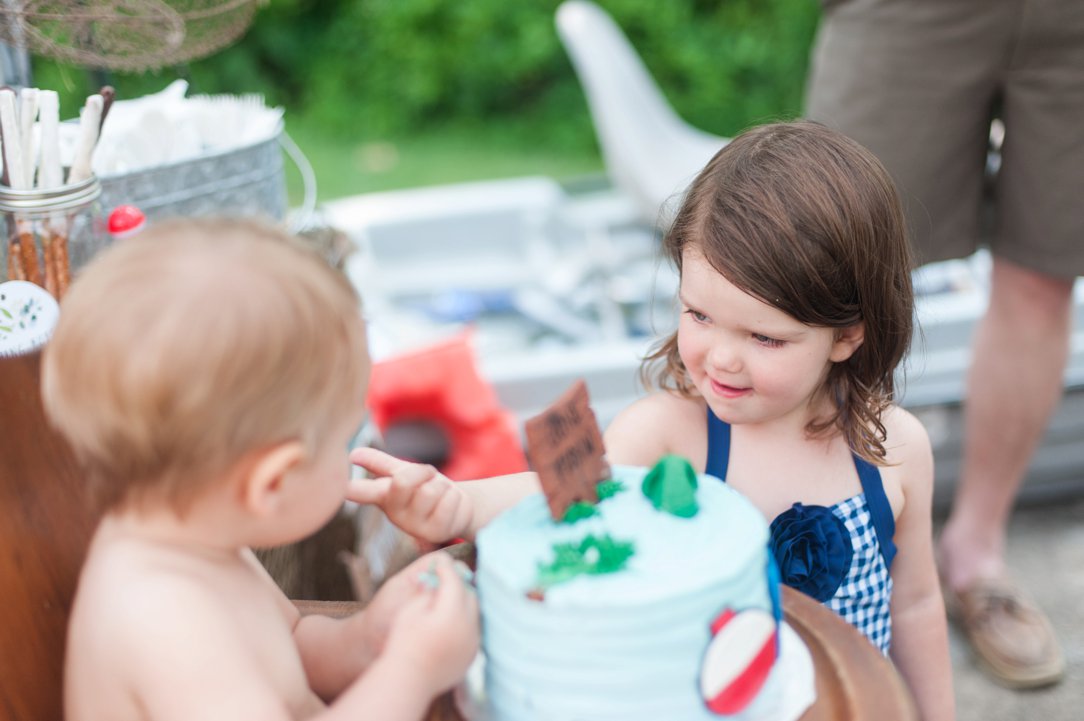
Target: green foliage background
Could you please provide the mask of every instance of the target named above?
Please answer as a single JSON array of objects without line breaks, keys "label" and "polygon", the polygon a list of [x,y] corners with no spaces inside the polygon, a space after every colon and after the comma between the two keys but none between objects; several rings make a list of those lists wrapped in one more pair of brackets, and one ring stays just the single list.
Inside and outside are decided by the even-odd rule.
[{"label": "green foliage background", "polygon": [[[74,116],[85,95],[107,82],[116,86],[119,98],[134,97],[159,89],[177,77],[188,78],[191,93],[263,93],[269,103],[286,107],[287,128],[315,165],[324,197],[380,188],[534,173],[566,176],[601,170],[595,136],[581,89],[553,26],[558,0],[271,0],[239,43],[208,58],[178,68],[133,75],[95,73],[35,58],[35,84],[62,90],[62,114]],[[729,136],[751,124],[799,114],[809,47],[819,12],[815,0],[599,0],[630,39],[678,113],[696,127]]]}]

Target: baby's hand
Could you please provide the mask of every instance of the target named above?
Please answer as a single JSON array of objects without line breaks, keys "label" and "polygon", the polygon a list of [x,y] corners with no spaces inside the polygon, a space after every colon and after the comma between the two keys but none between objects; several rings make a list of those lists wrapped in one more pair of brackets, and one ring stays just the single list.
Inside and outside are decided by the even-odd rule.
[{"label": "baby's hand", "polygon": [[432,559],[429,569],[435,574],[437,584],[409,601],[394,618],[387,641],[385,654],[403,663],[435,694],[448,689],[463,679],[478,650],[480,636],[477,598],[473,588],[459,574],[448,554],[438,553],[426,557]]},{"label": "baby's hand", "polygon": [[431,466],[403,461],[373,448],[359,448],[350,453],[350,461],[368,471],[374,478],[352,481],[347,493],[347,498],[358,503],[378,505],[397,526],[409,533],[432,543],[442,543],[464,535],[470,527],[473,514],[472,502],[466,493],[453,482]]},{"label": "baby's hand", "polygon": [[449,554],[439,551],[421,556],[406,567],[386,580],[364,610],[364,631],[363,642],[376,656],[383,650],[390,629],[398,613],[415,597],[428,593],[431,589],[422,581]]}]

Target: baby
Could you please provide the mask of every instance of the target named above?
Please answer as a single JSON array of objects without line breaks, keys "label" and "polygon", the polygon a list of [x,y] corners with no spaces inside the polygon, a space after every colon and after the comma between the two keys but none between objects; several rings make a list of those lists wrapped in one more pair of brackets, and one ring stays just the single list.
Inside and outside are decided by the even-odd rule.
[{"label": "baby", "polygon": [[[341,508],[349,481],[348,447],[363,419],[369,364],[358,298],[348,282],[317,256],[273,228],[248,221],[207,220],[164,222],[103,252],[74,282],[43,360],[43,398],[50,420],[70,442],[104,511],[82,571],[70,622],[65,673],[65,714],[68,721],[299,719],[421,719],[432,699],[462,678],[478,647],[477,602],[445,553],[425,556],[388,582],[365,611],[343,620],[301,615],[259,564],[250,548],[292,543],[318,530]],[[433,571],[438,583],[419,583]]]}]

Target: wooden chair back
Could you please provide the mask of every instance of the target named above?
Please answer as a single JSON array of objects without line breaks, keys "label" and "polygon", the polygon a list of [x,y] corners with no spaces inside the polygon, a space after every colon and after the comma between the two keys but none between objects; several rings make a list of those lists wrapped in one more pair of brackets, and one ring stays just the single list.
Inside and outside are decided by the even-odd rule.
[{"label": "wooden chair back", "polygon": [[50,721],[62,719],[62,673],[67,621],[81,565],[97,519],[91,510],[78,468],[68,446],[46,423],[40,398],[40,352],[14,357],[0,357],[0,721]]}]

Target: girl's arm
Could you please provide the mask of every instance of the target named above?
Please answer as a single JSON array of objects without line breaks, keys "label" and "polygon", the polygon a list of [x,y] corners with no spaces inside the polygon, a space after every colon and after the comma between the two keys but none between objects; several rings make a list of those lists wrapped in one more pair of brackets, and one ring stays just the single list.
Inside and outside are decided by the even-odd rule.
[{"label": "girl's arm", "polygon": [[[442,543],[458,538],[470,539],[494,517],[529,494],[540,490],[537,475],[529,472],[477,480],[453,482],[431,466],[404,461],[372,448],[360,448],[351,452],[350,461],[368,470],[372,478],[352,482],[346,496],[356,503],[378,505],[396,525],[412,535],[433,543]],[[663,392],[658,392],[640,399],[618,414],[603,436],[609,463],[650,466],[666,453],[680,453],[702,470],[706,453],[706,414],[703,403]]]},{"label": "girl's arm", "polygon": [[933,554],[932,527],[933,459],[928,435],[919,421],[907,411],[896,408],[885,418],[891,447],[890,460],[899,464],[892,470],[899,476],[905,503],[896,521],[895,541],[898,551],[892,568],[893,590],[891,613],[893,627],[891,657],[915,697],[920,717],[925,721],[950,721],[955,718],[952,672],[948,651],[947,621]]},{"label": "girl's arm", "polygon": [[431,466],[401,460],[373,448],[362,448],[351,451],[350,460],[370,472],[372,478],[352,482],[346,496],[356,503],[378,505],[396,525],[408,533],[432,543],[442,543],[459,538],[472,539],[479,530],[503,510],[513,505],[527,495],[540,489],[536,474],[528,472],[477,480],[453,482]]}]

